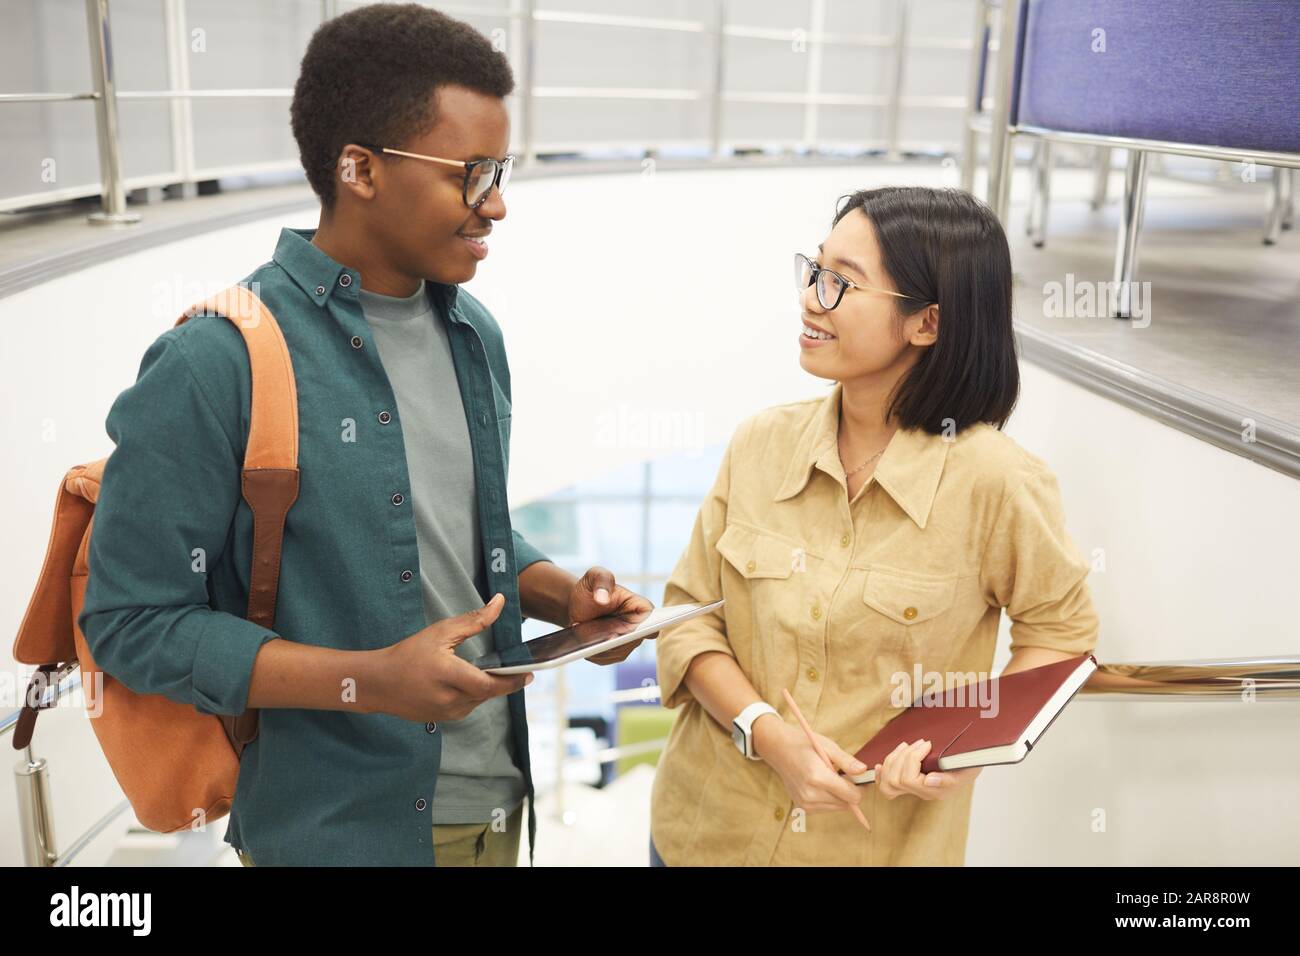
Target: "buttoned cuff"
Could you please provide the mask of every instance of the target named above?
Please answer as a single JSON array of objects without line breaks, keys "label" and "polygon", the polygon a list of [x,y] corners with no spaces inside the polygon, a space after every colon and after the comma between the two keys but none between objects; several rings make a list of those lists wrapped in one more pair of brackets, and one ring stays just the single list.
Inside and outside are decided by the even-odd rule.
[{"label": "buttoned cuff", "polygon": [[200,713],[238,715],[246,710],[252,671],[256,655],[263,644],[279,635],[248,620],[222,611],[209,614],[195,652],[192,671],[193,704]]}]

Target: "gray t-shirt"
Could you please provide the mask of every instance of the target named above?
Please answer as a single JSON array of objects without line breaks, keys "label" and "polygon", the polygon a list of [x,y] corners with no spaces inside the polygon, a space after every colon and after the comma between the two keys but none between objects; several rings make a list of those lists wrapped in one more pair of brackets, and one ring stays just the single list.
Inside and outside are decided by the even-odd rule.
[{"label": "gray t-shirt", "polygon": [[[358,296],[395,395],[411,484],[407,504],[414,509],[423,600],[428,624],[483,606],[478,585],[485,582],[471,445],[447,329],[429,301],[425,282],[411,298],[385,296],[362,289]],[[527,791],[514,754],[507,700],[498,696],[479,705],[462,721],[439,721],[437,732],[443,735],[440,769],[432,809],[434,824],[477,823],[492,821],[494,809],[512,813]],[[456,652],[468,660],[495,650],[490,630],[462,642]]]}]

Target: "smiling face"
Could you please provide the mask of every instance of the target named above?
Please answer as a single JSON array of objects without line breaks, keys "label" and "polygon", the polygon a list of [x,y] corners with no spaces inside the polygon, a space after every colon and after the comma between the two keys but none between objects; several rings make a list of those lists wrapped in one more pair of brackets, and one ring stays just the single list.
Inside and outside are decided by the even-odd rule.
[{"label": "smiling face", "polygon": [[[467,282],[489,250],[484,238],[506,213],[504,200],[496,187],[475,210],[466,205],[463,196],[464,168],[381,152],[373,163],[358,157],[357,186],[366,178],[372,191],[363,205],[368,234],[383,247],[384,258],[400,273],[448,284]],[[428,131],[401,144],[381,143],[377,145],[440,158],[468,162],[483,158],[504,159],[509,146],[509,120],[505,100],[456,85],[447,85],[437,88],[437,123]]]},{"label": "smiling face", "polygon": [[[802,329],[799,335],[801,368],[818,377],[846,382],[864,378],[891,385],[917,362],[924,349],[937,340],[938,308],[934,304],[903,318],[900,328],[897,316],[911,301],[871,290],[847,288],[834,311],[826,311],[819,302],[814,283],[800,293]],[[835,271],[853,283],[898,292],[893,279],[884,272],[879,245],[870,219],[858,209],[841,218],[812,259],[817,265]]]}]

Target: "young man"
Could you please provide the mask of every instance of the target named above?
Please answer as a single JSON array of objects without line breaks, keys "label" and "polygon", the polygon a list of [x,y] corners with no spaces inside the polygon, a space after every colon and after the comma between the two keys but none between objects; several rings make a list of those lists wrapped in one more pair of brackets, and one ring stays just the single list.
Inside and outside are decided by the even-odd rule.
[{"label": "young man", "polygon": [[[222,316],[197,316],[160,336],[146,352],[136,384],[117,397],[106,426],[117,447],[106,465],[90,552],[90,582],[80,623],[97,663],[139,693],[161,693],[214,715],[260,709],[258,738],[244,750],[227,838],[247,864],[514,864],[518,852],[522,801],[532,794],[522,688],[531,678],[488,676],[464,660],[520,641],[521,614],[564,625],[609,613],[651,608],[598,567],[578,579],[557,567],[511,528],[506,493],[511,405],[510,377],[499,325],[460,284],[473,277],[494,224],[503,219],[509,124],[504,98],[514,85],[507,60],[471,27],[416,4],[360,7],[319,27],[304,57],[290,112],[301,159],[322,207],[318,230],[283,229],[272,259],[245,278],[280,324],[293,361],[299,406],[300,492],[286,520],[274,631],[245,619],[253,518],[239,491],[250,404],[250,367],[239,331]],[[612,664],[632,651],[628,646],[597,659]],[[536,825],[529,799],[529,845]]]}]

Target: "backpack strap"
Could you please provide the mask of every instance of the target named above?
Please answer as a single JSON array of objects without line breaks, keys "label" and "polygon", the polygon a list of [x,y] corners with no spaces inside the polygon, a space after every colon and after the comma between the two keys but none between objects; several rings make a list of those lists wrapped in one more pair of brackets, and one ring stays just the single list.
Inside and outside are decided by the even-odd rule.
[{"label": "backpack strap", "polygon": [[[191,307],[176,320],[177,327],[195,315],[224,315],[242,334],[250,360],[251,384],[250,426],[241,477],[241,491],[253,514],[253,548],[247,618],[270,630],[274,622],[285,517],[299,493],[298,445],[299,435],[296,385],[289,350],[276,320],[259,298],[245,286],[234,285]],[[257,711],[251,708],[240,715],[221,717],[237,755],[257,735]]]}]

